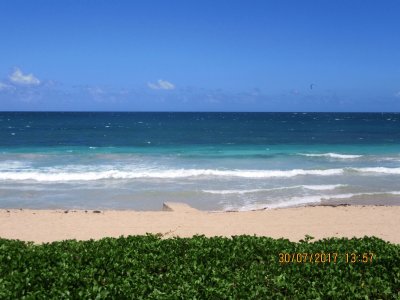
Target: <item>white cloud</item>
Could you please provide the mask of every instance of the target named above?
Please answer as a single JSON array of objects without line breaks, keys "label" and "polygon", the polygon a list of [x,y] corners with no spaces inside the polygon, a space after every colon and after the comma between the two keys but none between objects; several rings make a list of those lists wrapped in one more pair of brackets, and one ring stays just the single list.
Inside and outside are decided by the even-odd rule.
[{"label": "white cloud", "polygon": [[400,98],[400,91],[396,93],[395,94],[394,96]]},{"label": "white cloud", "polygon": [[10,91],[15,90],[15,87],[11,85],[1,82],[0,83],[0,91]]},{"label": "white cloud", "polygon": [[26,85],[39,85],[41,81],[32,74],[23,74],[21,70],[18,68],[16,68],[13,73],[9,76],[10,81],[15,84]]},{"label": "white cloud", "polygon": [[88,87],[87,89],[89,93],[93,96],[104,95],[105,93],[105,92],[102,88],[98,87]]},{"label": "white cloud", "polygon": [[149,88],[156,90],[171,90],[175,89],[175,85],[170,82],[169,82],[165,80],[160,79],[156,82],[158,83],[150,83],[150,82],[147,84]]}]

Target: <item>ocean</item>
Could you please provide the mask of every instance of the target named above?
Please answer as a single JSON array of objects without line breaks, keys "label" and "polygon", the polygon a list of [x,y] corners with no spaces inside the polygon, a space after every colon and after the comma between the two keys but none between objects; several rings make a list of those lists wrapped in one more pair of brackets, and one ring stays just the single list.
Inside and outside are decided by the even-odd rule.
[{"label": "ocean", "polygon": [[69,209],[115,209],[160,210],[165,201],[183,202],[202,210],[247,210],[321,204],[371,204],[400,205],[400,113],[207,113],[61,112],[0,112],[0,208]]}]

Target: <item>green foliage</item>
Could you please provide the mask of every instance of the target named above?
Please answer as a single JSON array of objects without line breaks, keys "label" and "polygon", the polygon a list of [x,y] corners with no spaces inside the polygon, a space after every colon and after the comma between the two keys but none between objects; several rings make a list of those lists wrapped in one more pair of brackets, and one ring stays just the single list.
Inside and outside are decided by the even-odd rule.
[{"label": "green foliage", "polygon": [[[382,299],[400,299],[400,245],[391,244],[374,237],[366,237],[362,239],[338,239],[334,238],[311,242],[312,237],[306,237],[304,241],[296,243],[283,239],[249,236],[237,236],[230,238],[196,236],[192,238],[162,239],[157,235],[106,238],[98,241],[78,241],[72,240],[40,245],[11,240],[0,239],[0,299],[164,299]],[[339,255],[336,263],[279,263],[279,253],[322,253],[330,253],[335,252]],[[364,263],[346,263],[345,253],[368,253],[372,251],[375,255],[372,262]]]}]

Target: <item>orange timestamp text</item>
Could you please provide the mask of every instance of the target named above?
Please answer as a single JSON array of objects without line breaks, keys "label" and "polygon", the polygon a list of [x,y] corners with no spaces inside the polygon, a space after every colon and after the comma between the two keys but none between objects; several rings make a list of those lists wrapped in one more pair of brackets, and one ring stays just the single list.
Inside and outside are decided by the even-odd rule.
[{"label": "orange timestamp text", "polygon": [[340,262],[351,263],[372,263],[375,258],[375,254],[371,252],[357,253],[353,252],[343,253],[331,252],[309,253],[287,253],[283,252],[278,255],[279,259],[279,263],[283,264],[292,263],[336,263]]}]

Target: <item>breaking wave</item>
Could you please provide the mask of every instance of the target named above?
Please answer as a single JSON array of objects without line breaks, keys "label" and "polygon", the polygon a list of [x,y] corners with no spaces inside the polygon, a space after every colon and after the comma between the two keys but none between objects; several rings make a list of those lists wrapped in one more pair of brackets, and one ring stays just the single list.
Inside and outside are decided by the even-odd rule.
[{"label": "breaking wave", "polygon": [[223,195],[228,194],[244,194],[255,193],[272,191],[277,190],[298,189],[320,190],[333,190],[337,188],[346,186],[348,185],[341,184],[337,184],[335,185],[300,185],[284,187],[280,187],[263,189],[258,189],[236,190],[202,190],[202,192],[206,193],[215,194],[219,194]]},{"label": "breaking wave", "polygon": [[93,172],[61,172],[47,171],[43,170],[39,171],[0,172],[0,180],[24,180],[47,181],[85,181],[107,179],[129,179],[152,178],[163,178],[168,179],[192,177],[230,177],[253,178],[291,177],[302,175],[317,175],[322,176],[339,175],[343,173],[343,169],[311,170],[296,169],[284,171],[280,170],[225,170],[203,169],[172,169],[168,170],[150,170],[128,171],[112,170]]},{"label": "breaking wave", "polygon": [[299,153],[299,155],[301,155],[311,157],[325,157],[339,159],[354,159],[362,157],[364,155],[351,155],[347,154],[329,153],[313,154],[303,153]]},{"label": "breaking wave", "polygon": [[[288,178],[298,176],[328,176],[341,175],[347,172],[356,172],[362,175],[367,175],[373,173],[379,173],[393,175],[400,175],[400,168],[373,167],[371,168],[343,168],[319,170],[313,169],[271,170],[229,170],[207,169],[150,169],[152,170],[140,169],[131,171],[110,169],[111,170],[87,171],[80,171],[77,169],[40,169],[19,171],[7,170],[0,172],[0,180],[24,180],[45,181],[52,182],[57,181],[61,182],[70,181],[89,181],[107,179],[149,179],[153,178],[164,179],[199,177],[224,177],[261,179],[266,178]],[[306,189],[323,190],[327,190],[337,187],[333,185],[322,186],[314,185],[305,185],[301,187]]]}]

